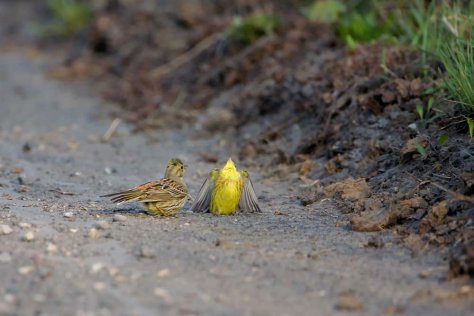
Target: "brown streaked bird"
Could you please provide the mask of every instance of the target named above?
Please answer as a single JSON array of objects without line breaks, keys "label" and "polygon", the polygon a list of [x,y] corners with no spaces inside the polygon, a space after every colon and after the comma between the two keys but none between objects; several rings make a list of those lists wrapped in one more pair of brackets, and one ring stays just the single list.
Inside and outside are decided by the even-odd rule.
[{"label": "brown streaked bird", "polygon": [[188,191],[183,179],[184,175],[185,167],[183,163],[180,159],[174,158],[168,162],[164,178],[156,181],[152,181],[138,186],[129,190],[105,195],[101,197],[111,197],[112,202],[120,204],[126,202],[138,201],[143,203],[147,212],[152,215],[169,216],[173,216],[179,212],[183,207],[189,195]]}]

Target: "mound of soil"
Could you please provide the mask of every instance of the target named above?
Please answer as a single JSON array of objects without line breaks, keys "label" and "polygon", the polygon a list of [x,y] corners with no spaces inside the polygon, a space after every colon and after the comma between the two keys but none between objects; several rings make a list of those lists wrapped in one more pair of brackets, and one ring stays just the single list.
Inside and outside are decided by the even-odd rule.
[{"label": "mound of soil", "polygon": [[[356,231],[376,231],[393,228],[404,243],[416,252],[436,247],[449,257],[452,276],[467,274],[474,277],[474,143],[468,138],[465,123],[456,118],[456,110],[449,102],[438,100],[432,110],[428,111],[426,106],[443,75],[443,66],[435,62],[430,65],[422,65],[419,53],[401,45],[367,44],[350,51],[341,44],[331,26],[309,22],[294,10],[288,10],[289,5],[274,4],[273,9],[281,14],[283,23],[274,34],[263,36],[248,47],[226,36],[225,32],[235,12],[245,13],[254,10],[255,6],[242,1],[233,6],[195,5],[190,2],[177,2],[169,10],[146,5],[136,6],[124,1],[105,1],[106,5],[98,7],[87,38],[88,49],[80,54],[71,54],[65,66],[52,72],[53,76],[65,78],[91,74],[98,78],[105,97],[119,103],[126,111],[120,114],[136,124],[137,128],[191,126],[203,135],[220,132],[234,139],[240,159],[259,165],[269,173],[291,178],[302,187],[297,194],[303,204],[309,205],[327,197],[336,199],[342,209],[351,215],[347,226]],[[420,120],[416,107],[421,105],[425,107],[424,117]]]}]

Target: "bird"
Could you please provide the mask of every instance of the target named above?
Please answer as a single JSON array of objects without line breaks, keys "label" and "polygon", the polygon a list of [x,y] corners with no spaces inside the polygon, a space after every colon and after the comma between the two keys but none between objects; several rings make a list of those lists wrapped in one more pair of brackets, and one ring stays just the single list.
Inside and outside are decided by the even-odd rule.
[{"label": "bird", "polygon": [[167,217],[176,215],[184,206],[189,195],[188,190],[183,178],[185,170],[185,166],[181,160],[177,158],[173,158],[168,161],[164,178],[156,181],[152,181],[135,187],[129,190],[121,192],[104,195],[100,197],[111,197],[112,202],[120,204],[126,202],[137,201],[143,203],[146,210],[150,215]]},{"label": "bird", "polygon": [[253,187],[249,174],[246,170],[238,171],[235,165],[230,157],[222,169],[214,169],[209,172],[208,176],[201,187],[197,196],[190,210],[193,212],[210,212],[215,215],[232,215],[239,209],[245,212],[261,212],[261,208],[258,204],[258,200]]}]

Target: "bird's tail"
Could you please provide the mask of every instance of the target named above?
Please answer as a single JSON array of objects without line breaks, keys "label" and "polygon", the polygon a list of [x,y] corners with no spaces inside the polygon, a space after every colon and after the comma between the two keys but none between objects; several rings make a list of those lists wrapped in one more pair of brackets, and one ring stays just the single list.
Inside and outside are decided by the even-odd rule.
[{"label": "bird's tail", "polygon": [[142,193],[138,191],[132,190],[128,190],[130,191],[126,191],[99,196],[102,197],[111,197],[111,201],[115,203],[122,203],[124,202],[137,200],[141,195]]}]

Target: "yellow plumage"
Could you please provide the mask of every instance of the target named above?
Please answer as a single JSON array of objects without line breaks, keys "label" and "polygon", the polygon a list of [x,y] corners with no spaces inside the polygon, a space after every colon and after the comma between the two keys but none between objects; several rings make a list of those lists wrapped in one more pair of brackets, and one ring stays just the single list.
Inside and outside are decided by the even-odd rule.
[{"label": "yellow plumage", "polygon": [[213,214],[220,215],[231,215],[237,210],[243,186],[243,180],[241,175],[237,170],[233,162],[230,158],[222,170],[220,170],[219,175],[215,181],[215,186],[212,195],[210,210]]},{"label": "yellow plumage", "polygon": [[261,211],[251,182],[247,171],[238,171],[233,161],[230,158],[222,169],[215,169],[210,172],[209,176],[203,184],[193,205],[190,211],[197,212],[205,212],[209,211],[216,215],[232,215],[239,209],[248,212],[259,212]]}]

